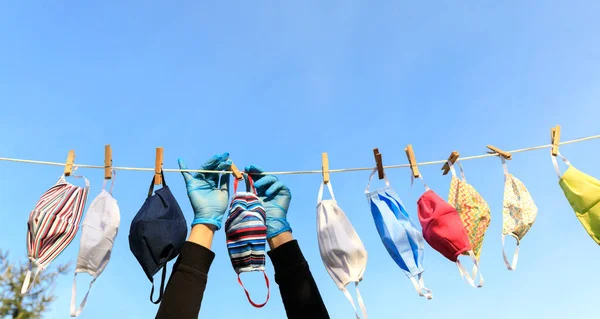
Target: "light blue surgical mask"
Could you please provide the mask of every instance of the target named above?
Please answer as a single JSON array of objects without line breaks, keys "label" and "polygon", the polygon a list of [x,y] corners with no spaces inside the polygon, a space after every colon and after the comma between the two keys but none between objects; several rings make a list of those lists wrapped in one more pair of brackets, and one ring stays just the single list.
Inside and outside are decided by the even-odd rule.
[{"label": "light blue surgical mask", "polygon": [[432,299],[431,291],[425,287],[422,275],[424,271],[423,265],[424,245],[424,239],[421,232],[417,229],[406,211],[402,202],[391,186],[386,176],[385,179],[386,187],[373,191],[369,191],[370,183],[376,171],[376,169],[371,173],[365,193],[370,206],[377,230],[386,249],[398,266],[402,269],[412,282],[418,294],[428,299]]}]

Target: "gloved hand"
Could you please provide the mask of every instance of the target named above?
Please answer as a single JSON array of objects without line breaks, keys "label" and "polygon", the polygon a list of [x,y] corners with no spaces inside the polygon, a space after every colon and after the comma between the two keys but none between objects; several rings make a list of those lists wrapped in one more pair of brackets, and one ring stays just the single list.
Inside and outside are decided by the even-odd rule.
[{"label": "gloved hand", "polygon": [[[194,212],[194,219],[191,225],[202,224],[210,224],[215,226],[217,230],[221,228],[223,216],[228,206],[228,200],[229,196],[228,187],[230,174],[222,174],[220,178],[218,173],[194,173],[194,175],[186,171],[181,171],[186,183],[187,192]],[[202,165],[201,170],[212,170],[225,171],[230,169],[232,163],[229,159],[229,153],[225,153],[215,155],[204,164]],[[187,167],[183,159],[178,159],[180,169],[187,170]]]},{"label": "gloved hand", "polygon": [[291,228],[287,220],[287,213],[292,196],[289,188],[272,175],[256,175],[256,173],[263,173],[262,169],[253,165],[245,166],[245,172],[253,179],[257,194],[265,210],[267,218],[266,222],[267,230],[267,238],[269,239],[287,231],[291,232]]}]

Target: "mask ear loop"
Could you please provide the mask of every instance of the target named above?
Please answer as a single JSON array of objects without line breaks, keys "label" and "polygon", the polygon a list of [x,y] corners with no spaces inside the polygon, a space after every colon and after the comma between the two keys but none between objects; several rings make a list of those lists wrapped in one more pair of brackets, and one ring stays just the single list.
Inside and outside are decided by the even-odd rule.
[{"label": "mask ear loop", "polygon": [[248,183],[247,187],[250,186],[249,191],[250,191],[255,194],[257,194],[252,177],[249,174],[248,176],[247,174],[246,179]]},{"label": "mask ear loop", "polygon": [[[425,182],[423,178],[423,174],[421,173],[420,173],[418,178],[422,181],[426,191],[428,191],[431,189],[428,186]],[[414,184],[415,178],[411,171],[411,188]]]},{"label": "mask ear loop", "polygon": [[359,282],[355,282],[355,286],[357,297],[357,301],[361,310],[363,317],[363,319],[367,319],[368,317],[367,313],[366,306],[364,303],[363,299],[358,288],[358,286]]},{"label": "mask ear loop", "polygon": [[[365,305],[359,290],[358,287],[358,282],[355,282],[355,286],[357,297],[357,301],[359,305],[363,319],[367,319],[368,317]],[[357,308],[351,295],[348,291],[346,287],[344,287],[341,289],[344,295],[349,301],[353,308],[355,312],[356,319],[361,319],[361,317],[359,316]]]},{"label": "mask ear loop", "polygon": [[428,300],[430,300],[433,298],[431,290],[425,287],[423,277],[421,272],[417,277],[418,277],[418,281],[415,277],[410,277],[410,279],[414,286],[419,296],[424,297]]},{"label": "mask ear loop", "polygon": [[461,174],[461,177],[462,181],[466,183],[467,182],[464,172],[463,168],[459,160],[457,160],[456,163],[456,165],[457,163]]},{"label": "mask ear loop", "polygon": [[451,161],[447,161],[447,165],[448,164],[453,177],[457,177],[456,172],[454,166],[456,164],[458,164],[460,170],[461,176],[461,180],[466,183],[466,179],[462,166],[458,160],[453,164]]},{"label": "mask ear loop", "polygon": [[[112,170],[111,186],[109,191],[108,191],[112,196],[112,193],[114,185],[114,181],[116,177],[116,170]],[[104,179],[102,189],[105,189],[106,187],[107,179]]]},{"label": "mask ear loop", "polygon": [[[253,194],[257,194],[257,192],[255,188],[253,180],[251,176],[245,173],[243,173],[243,177],[244,175],[245,177],[241,179],[244,180],[246,184],[246,191],[248,192],[252,192]],[[238,186],[239,184],[239,180],[236,178],[234,178],[234,194],[237,193]]]},{"label": "mask ear loop", "polygon": [[[153,176],[150,187],[149,188],[148,194],[148,198],[151,197],[154,190],[154,187],[155,177],[153,174]],[[163,188],[167,187],[166,181],[164,177],[164,173],[162,169],[161,171],[162,183]],[[112,191],[112,188],[111,189]]]},{"label": "mask ear loop", "polygon": [[[456,163],[460,169],[460,174],[462,178],[461,180],[466,183],[467,181],[466,177],[465,179],[465,174],[462,169],[462,165],[460,165],[460,163],[457,159]],[[447,161],[448,165],[449,168],[450,166],[450,172],[452,173],[452,177],[457,177],[456,174],[456,170],[454,169],[454,165],[451,161]]]},{"label": "mask ear loop", "polygon": [[[28,268],[24,282],[21,290],[21,294],[24,295],[28,293],[33,287],[36,279],[41,270],[43,270],[41,266],[37,265],[35,265],[35,267],[32,267],[34,261],[30,260],[29,263]],[[35,268],[35,272],[32,280],[31,277],[34,269]]]},{"label": "mask ear loop", "polygon": [[[317,204],[321,202],[322,200],[324,188],[324,184],[322,181],[319,189],[318,198]],[[331,180],[327,185],[331,198],[331,200],[335,201],[335,199],[331,184]]]},{"label": "mask ear loop", "polygon": [[79,306],[79,308],[75,310],[76,304],[76,279],[77,273],[75,273],[72,288],[72,293],[70,309],[70,313],[71,317],[75,317],[79,316],[85,306],[90,292],[93,284],[97,278],[93,278],[90,283],[89,286],[88,290]]},{"label": "mask ear loop", "polygon": [[[369,177],[369,180],[367,186],[365,190],[365,194],[368,194],[370,189],[370,185],[373,177],[376,172],[377,172],[377,168],[374,168],[374,169],[371,173]],[[384,178],[386,186],[387,187],[391,186],[390,185],[389,181],[386,174],[384,172]],[[331,193],[331,190],[330,191]]]},{"label": "mask ear loop", "polygon": [[161,284],[159,290],[159,295],[156,301],[152,300],[153,298],[155,286],[153,281],[152,283],[152,287],[150,295],[150,301],[155,304],[159,304],[162,300],[164,291],[164,284],[166,277],[166,263],[163,267],[161,278]]},{"label": "mask ear loop", "polygon": [[[90,181],[89,183],[88,179],[81,175],[75,175],[75,173],[78,168],[77,166],[73,168],[73,171],[71,176],[74,178],[83,178],[85,182],[86,186],[86,188],[90,188]],[[64,178],[64,175],[63,176]]]},{"label": "mask ear loop", "polygon": [[506,161],[503,156],[499,156],[500,159],[503,167],[505,178],[506,180],[506,176],[509,175],[509,174]]},{"label": "mask ear loop", "polygon": [[[456,263],[460,273],[461,278],[465,279],[470,285],[477,288],[481,288],[484,284],[484,279],[482,274],[479,268],[478,262],[472,250],[470,249],[469,254],[474,264],[472,275],[469,274],[464,267],[461,262],[457,259]],[[479,273],[479,283],[475,285],[475,279]]]},{"label": "mask ear loop", "polygon": [[[552,155],[551,156],[554,167],[559,179],[563,178],[562,177],[558,164],[557,159],[556,161],[556,156]],[[563,156],[562,156],[560,152],[557,152],[557,156],[561,156],[560,157],[564,162],[566,165],[571,166],[571,165],[570,161]]]},{"label": "mask ear loop", "polygon": [[520,241],[517,237],[513,237],[516,239],[516,246],[515,251],[513,255],[512,263],[510,262],[509,261],[507,257],[504,249],[506,234],[502,234],[502,250],[504,262],[507,269],[512,271],[516,270],[518,261],[518,260]]},{"label": "mask ear loop", "polygon": [[239,180],[236,178],[234,178],[234,194],[237,193],[238,186]]},{"label": "mask ear loop", "polygon": [[262,271],[264,276],[268,292],[267,291],[267,296],[265,302],[261,304],[258,304],[252,301],[252,300],[249,293],[244,286],[241,280],[240,275],[239,273],[238,276],[238,282],[242,287],[243,288],[248,300],[252,306],[256,308],[260,308],[264,307],[267,303],[270,297],[270,285],[268,277],[265,271],[264,270]]}]

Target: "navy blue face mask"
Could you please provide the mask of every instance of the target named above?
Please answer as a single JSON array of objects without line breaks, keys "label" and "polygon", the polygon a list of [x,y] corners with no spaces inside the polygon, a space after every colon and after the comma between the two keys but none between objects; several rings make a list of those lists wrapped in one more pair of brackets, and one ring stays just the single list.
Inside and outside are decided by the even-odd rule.
[{"label": "navy blue face mask", "polygon": [[[152,195],[154,187],[154,177],[148,193],[148,197],[134,218],[131,224],[129,238],[130,249],[142,267],[145,273],[152,284],[150,299],[154,304],[158,304],[162,299],[166,274],[166,263],[178,255],[187,235],[187,224],[184,216],[177,202],[165,181],[164,176],[161,171],[163,186]],[[162,267],[162,276],[158,300],[153,301],[154,287],[153,277]]]}]

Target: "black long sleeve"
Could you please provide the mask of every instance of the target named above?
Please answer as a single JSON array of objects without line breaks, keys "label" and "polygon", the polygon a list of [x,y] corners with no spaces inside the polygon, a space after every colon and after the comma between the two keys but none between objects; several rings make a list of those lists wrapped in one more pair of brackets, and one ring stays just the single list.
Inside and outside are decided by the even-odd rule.
[{"label": "black long sleeve", "polygon": [[274,266],[275,272],[275,280],[279,286],[280,292],[284,305],[288,319],[306,318],[317,319],[330,319],[328,313],[313,277],[311,273],[307,262],[304,257],[296,240],[292,240],[268,252],[268,254]]},{"label": "black long sleeve", "polygon": [[158,319],[193,319],[197,319],[207,282],[207,274],[215,256],[214,252],[200,245],[186,241],[175,264],[156,317]]},{"label": "black long sleeve", "polygon": [[[158,319],[197,319],[207,282],[207,275],[215,255],[211,250],[191,242],[185,242],[175,264],[162,301],[156,317]],[[288,319],[306,318],[317,319],[329,319],[329,316],[308,265],[295,239],[268,252],[275,269],[275,280],[279,287]]]}]

